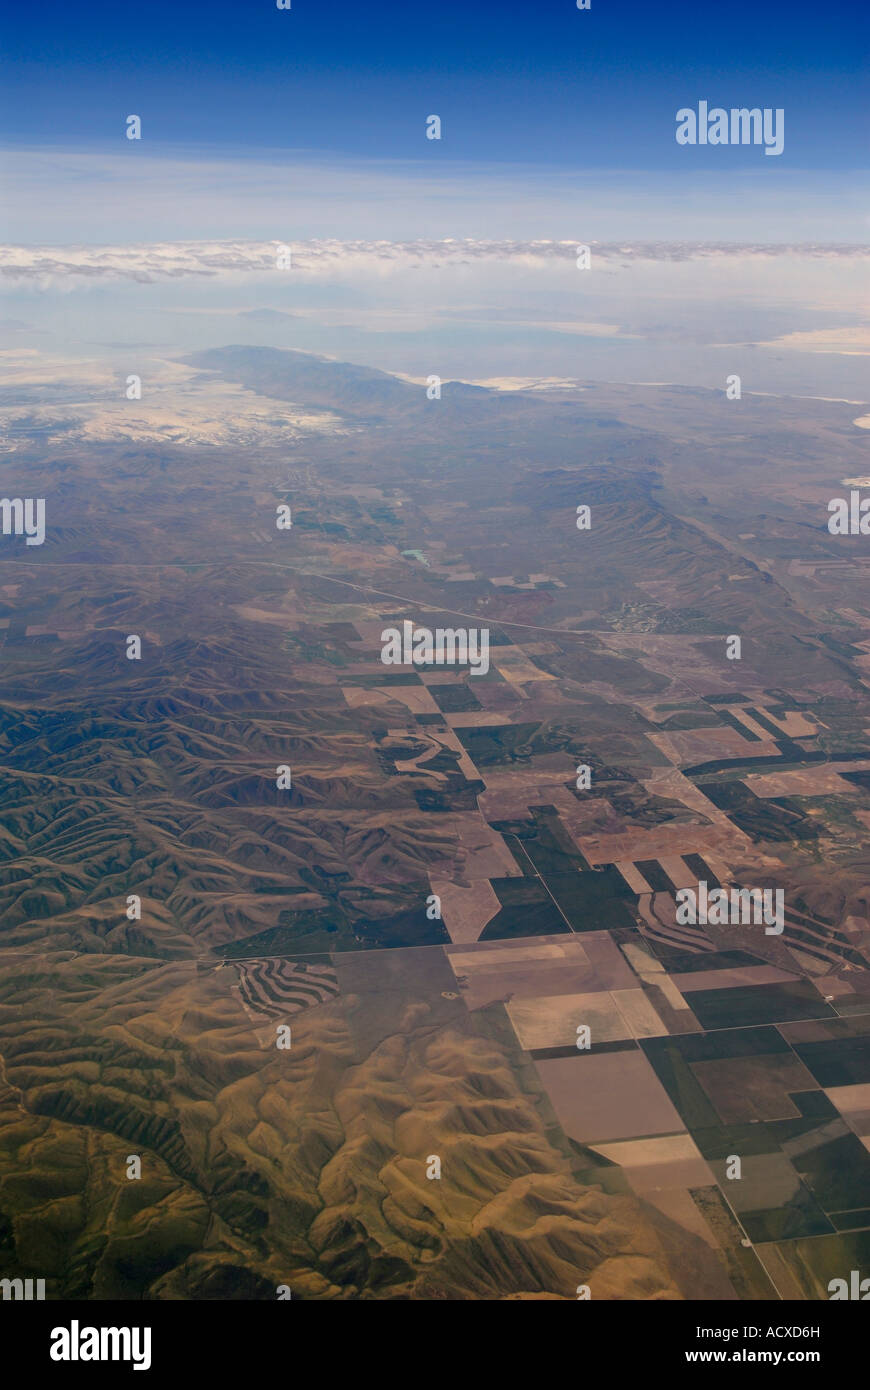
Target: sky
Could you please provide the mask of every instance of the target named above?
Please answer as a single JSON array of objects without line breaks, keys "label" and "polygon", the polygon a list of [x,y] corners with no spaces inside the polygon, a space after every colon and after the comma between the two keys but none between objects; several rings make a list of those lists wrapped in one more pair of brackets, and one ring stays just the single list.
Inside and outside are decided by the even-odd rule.
[{"label": "sky", "polygon": [[[726,4],[681,0],[593,0],[587,12],[570,0],[439,0],[438,4],[388,0],[293,0],[289,11],[269,0],[213,0],[209,3],[44,3],[12,6],[4,21],[0,84],[4,201],[0,235],[15,242],[102,241],[139,233],[139,239],[266,235],[264,199],[296,219],[297,235],[352,235],[358,208],[361,236],[578,236],[573,220],[585,201],[592,223],[587,236],[634,235],[717,238],[750,240],[857,239],[868,231],[867,170],[870,129],[870,10],[853,0],[731,0]],[[700,102],[784,110],[783,154],[767,158],[760,146],[678,146],[675,113]],[[125,139],[127,115],[142,118],[142,141]],[[426,117],[440,115],[441,140],[426,140]]]},{"label": "sky", "polygon": [[[426,156],[444,161],[484,161],[604,169],[671,169],[688,166],[674,139],[674,112],[701,99],[727,106],[782,107],[787,113],[786,168],[839,170],[867,167],[869,12],[856,0],[707,0],[593,0],[587,12],[569,0],[446,0],[416,4],[391,0],[295,0],[287,12],[266,0],[68,4],[68,0],[43,0],[38,4],[11,6],[3,27],[2,121],[9,141],[28,146],[103,145],[118,138],[126,114],[141,114],[147,140],[162,150],[188,145],[308,151],[376,160],[419,158],[425,115],[441,114],[444,139],[429,143]],[[694,166],[735,167],[758,159],[758,150],[692,150]]]},{"label": "sky", "polygon": [[[271,0],[144,0],[136,5],[48,1],[9,7],[0,56],[0,265],[3,341],[32,353],[50,347],[80,356],[108,344],[150,344],[162,354],[223,340],[300,347],[423,376],[441,356],[444,377],[547,373],[635,380],[665,371],[674,379],[716,383],[736,350],[748,352],[761,389],[860,393],[867,357],[868,258],[844,259],[836,246],[870,244],[870,11],[856,0],[646,0],[592,0],[588,11],[571,0],[441,0],[434,2],[295,0],[283,11]],[[761,146],[680,146],[675,138],[677,111],[699,104],[783,109],[784,152],[771,158]],[[729,258],[676,261],[658,249],[639,257],[630,247],[650,243],[734,245]],[[297,272],[281,279],[263,268],[277,242],[298,248]],[[585,281],[572,264],[574,243],[611,245]],[[488,243],[478,255],[454,244],[444,256],[431,247],[447,239]],[[565,243],[558,256],[522,254],[523,244]],[[142,140],[125,138],[129,115],[142,119]],[[430,115],[441,117],[441,140],[425,138]],[[178,242],[216,244],[213,249],[174,253]],[[68,248],[104,248],[94,261]],[[314,244],[329,239],[341,244],[327,255]],[[746,249],[779,246],[776,257]]]}]

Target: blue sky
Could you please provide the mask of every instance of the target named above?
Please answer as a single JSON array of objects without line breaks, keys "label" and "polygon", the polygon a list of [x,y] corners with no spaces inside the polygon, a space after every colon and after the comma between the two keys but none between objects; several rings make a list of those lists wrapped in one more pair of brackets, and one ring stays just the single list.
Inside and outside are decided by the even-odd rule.
[{"label": "blue sky", "polygon": [[[151,154],[196,145],[219,157],[223,150],[291,150],[370,160],[427,159],[433,164],[478,162],[615,170],[729,171],[756,166],[762,151],[753,148],[679,149],[674,140],[674,112],[703,98],[714,104],[783,107],[786,113],[786,151],[765,169],[849,170],[866,167],[869,127],[868,9],[856,0],[661,0],[593,0],[589,12],[578,11],[573,0],[433,0],[429,3],[383,0],[294,0],[290,12],[278,11],[273,0],[214,0],[210,3],[83,3],[44,2],[11,6],[4,21],[0,113],[5,143],[21,147],[117,148],[126,114],[139,113]],[[424,140],[424,118],[435,111],[443,120],[442,142]]]}]

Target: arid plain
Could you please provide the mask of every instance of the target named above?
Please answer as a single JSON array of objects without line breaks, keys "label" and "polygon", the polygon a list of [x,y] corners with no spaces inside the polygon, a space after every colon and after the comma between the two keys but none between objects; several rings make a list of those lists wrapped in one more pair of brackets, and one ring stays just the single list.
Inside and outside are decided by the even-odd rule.
[{"label": "arid plain", "polygon": [[[280,1285],[302,1299],[565,1299],[826,1298],[829,1279],[870,1261],[870,850],[870,614],[867,539],[829,533],[827,503],[870,474],[861,407],[840,401],[566,381],[528,389],[449,382],[430,400],[424,383],[302,353],[229,346],[166,361],[157,397],[107,406],[104,378],[58,364],[50,398],[23,375],[0,400],[6,489],[47,499],[45,544],[0,538],[0,1248],[4,1275],[45,1278],[49,1298],[271,1298]],[[381,633],[404,622],[489,631],[489,669],[384,666]],[[783,890],[784,929],[679,922],[676,894],[698,883]]]}]

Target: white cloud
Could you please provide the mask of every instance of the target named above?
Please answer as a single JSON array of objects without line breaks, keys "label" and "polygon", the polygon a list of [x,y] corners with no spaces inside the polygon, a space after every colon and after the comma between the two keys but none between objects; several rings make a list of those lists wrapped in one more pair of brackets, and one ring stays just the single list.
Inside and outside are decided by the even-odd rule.
[{"label": "white cloud", "polygon": [[[0,246],[0,276],[7,280],[57,287],[64,282],[109,279],[149,283],[190,278],[209,280],[246,277],[283,276],[339,278],[360,271],[372,274],[486,264],[512,265],[529,269],[574,264],[578,242],[561,240],[505,241],[466,239],[422,240],[402,242],[321,239],[295,242],[197,241],[105,246]],[[764,261],[794,255],[836,261],[855,256],[870,257],[870,247],[813,244],[803,245],[663,242],[607,243],[593,241],[589,243],[595,260],[620,266],[633,262],[727,261],[737,257]],[[278,270],[277,259],[280,245],[291,245],[292,269]]]}]

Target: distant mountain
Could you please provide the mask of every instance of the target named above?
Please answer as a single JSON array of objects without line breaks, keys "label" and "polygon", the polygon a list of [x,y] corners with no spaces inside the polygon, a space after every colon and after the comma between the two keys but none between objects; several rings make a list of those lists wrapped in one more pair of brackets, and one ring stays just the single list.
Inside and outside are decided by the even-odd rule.
[{"label": "distant mountain", "polygon": [[266,396],[336,410],[347,416],[378,416],[385,412],[413,408],[425,402],[425,389],[375,369],[331,360],[299,351],[234,345],[198,352],[184,359],[187,364],[220,374],[225,379],[238,382]]}]

